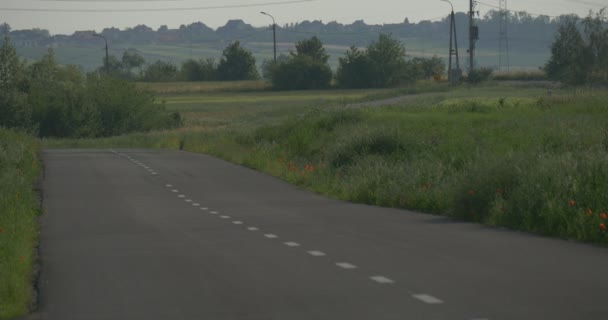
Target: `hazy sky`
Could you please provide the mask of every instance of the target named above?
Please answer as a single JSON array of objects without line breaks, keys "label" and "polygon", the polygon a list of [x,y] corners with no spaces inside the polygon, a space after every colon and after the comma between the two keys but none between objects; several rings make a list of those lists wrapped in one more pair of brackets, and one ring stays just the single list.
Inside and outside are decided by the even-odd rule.
[{"label": "hazy sky", "polygon": [[[444,17],[450,10],[449,4],[436,0],[374,0],[368,1],[346,0],[319,0],[313,1],[279,0],[102,0],[0,0],[0,22],[8,22],[15,30],[36,27],[50,30],[52,34],[65,33],[69,34],[77,30],[95,30],[100,31],[105,27],[117,27],[122,29],[140,24],[145,24],[155,29],[162,25],[167,25],[171,28],[176,28],[180,25],[200,21],[213,28],[224,25],[229,19],[241,19],[255,26],[263,26],[271,23],[271,19],[258,12],[265,11],[273,15],[279,25],[307,20],[337,21],[343,23],[349,23],[361,19],[370,24],[402,22],[407,16],[411,22],[422,20],[433,20]],[[583,16],[591,9],[597,10],[603,6],[608,6],[608,0],[507,0],[509,9],[519,11],[525,10],[531,13],[554,15],[573,13]],[[484,0],[479,2],[477,9],[482,14],[498,4],[499,0]],[[469,0],[451,0],[455,7],[455,11],[468,11]],[[101,10],[104,12],[56,12],[52,10]],[[139,8],[147,11],[108,12],[102,10],[138,10]],[[32,9],[35,11],[21,11],[24,9]],[[231,8],[216,8],[227,6]],[[187,8],[182,10],[174,9]]]}]

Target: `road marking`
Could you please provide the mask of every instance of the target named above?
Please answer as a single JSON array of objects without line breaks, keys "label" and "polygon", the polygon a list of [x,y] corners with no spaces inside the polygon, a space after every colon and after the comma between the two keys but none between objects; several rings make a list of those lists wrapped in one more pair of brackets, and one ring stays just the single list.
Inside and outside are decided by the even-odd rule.
[{"label": "road marking", "polygon": [[183,201],[188,202],[192,202],[192,200],[190,199],[186,199]]},{"label": "road marking", "polygon": [[319,257],[322,256],[326,256],[326,254],[320,251],[308,251],[307,253],[313,256]]},{"label": "road marking", "polygon": [[266,234],[263,236],[267,237],[265,238],[274,239],[279,237],[273,234]]},{"label": "road marking", "polygon": [[217,215],[219,213],[216,211],[210,211],[210,215],[211,214]]},{"label": "road marking", "polygon": [[229,219],[232,217],[225,215],[219,216],[223,219]]},{"label": "road marking", "polygon": [[299,243],[293,242],[286,242],[284,243],[286,246],[293,247],[299,247],[300,245]]},{"label": "road marking", "polygon": [[151,172],[152,175],[157,175],[157,173],[155,172]]},{"label": "road marking", "polygon": [[244,223],[241,221],[233,221],[233,224],[237,225],[241,225]]},{"label": "road marking", "polygon": [[248,227],[247,229],[250,231],[259,231],[259,228],[255,227]]},{"label": "road marking", "polygon": [[370,279],[379,283],[384,284],[390,284],[394,283],[394,281],[386,277],[382,276],[371,276]]},{"label": "road marking", "polygon": [[427,294],[413,294],[412,297],[428,304],[441,304],[444,302],[443,301],[437,298]]},{"label": "road marking", "polygon": [[201,207],[200,209],[204,211],[207,211],[209,209],[206,207]]},{"label": "road marking", "polygon": [[185,198],[185,195],[178,195],[179,198]]},{"label": "road marking", "polygon": [[173,188],[172,192],[176,193],[180,191],[176,189],[174,189]]},{"label": "road marking", "polygon": [[166,184],[166,187],[169,188],[174,187],[170,184]]},{"label": "road marking", "polygon": [[192,203],[193,206],[200,206],[200,204],[198,203]]},{"label": "road marking", "polygon": [[346,262],[339,262],[341,263],[336,263],[337,266],[340,267],[344,269],[355,269],[358,267],[354,265]]}]

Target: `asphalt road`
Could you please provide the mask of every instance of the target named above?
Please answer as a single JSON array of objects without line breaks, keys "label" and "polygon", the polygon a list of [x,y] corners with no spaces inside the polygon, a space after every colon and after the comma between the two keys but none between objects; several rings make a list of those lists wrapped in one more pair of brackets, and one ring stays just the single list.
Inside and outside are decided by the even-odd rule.
[{"label": "asphalt road", "polygon": [[48,150],[43,153],[46,170],[43,184],[45,213],[41,222],[41,249],[40,311],[30,319],[76,320],[101,319],[203,319],[292,320],[479,319],[608,319],[608,249],[502,230],[407,211],[359,205],[328,199],[299,189],[269,176],[207,156],[176,151],[124,150]]}]

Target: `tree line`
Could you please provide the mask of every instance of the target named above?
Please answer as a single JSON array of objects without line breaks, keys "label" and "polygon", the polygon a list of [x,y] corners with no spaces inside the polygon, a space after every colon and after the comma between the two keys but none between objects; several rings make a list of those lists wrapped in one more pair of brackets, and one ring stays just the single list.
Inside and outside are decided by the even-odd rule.
[{"label": "tree line", "polygon": [[127,79],[154,82],[183,81],[224,81],[265,79],[271,82],[274,88],[279,90],[294,89],[319,89],[334,86],[345,88],[377,88],[388,87],[421,79],[440,78],[445,72],[445,63],[440,57],[407,59],[405,46],[389,34],[381,34],[364,49],[353,46],[339,60],[339,66],[334,74],[328,63],[329,57],[320,39],[316,36],[298,41],[295,45],[295,50],[286,55],[279,56],[276,61],[267,59],[261,63],[259,73],[254,55],[237,41],[226,47],[219,62],[209,58],[191,59],[184,61],[180,66],[160,60],[147,64],[142,56],[130,51],[125,52],[121,60],[110,55],[108,68],[102,67],[99,72],[109,72],[112,76]]},{"label": "tree line", "polygon": [[136,88],[134,83],[95,73],[85,73],[74,65],[62,66],[56,63],[52,49],[40,60],[28,65],[18,57],[14,47],[6,37],[0,47],[0,127],[20,129],[41,137],[67,137],[76,138],[114,136],[131,132],[174,128],[182,125],[181,114],[167,112],[164,105],[157,102],[151,94]]}]

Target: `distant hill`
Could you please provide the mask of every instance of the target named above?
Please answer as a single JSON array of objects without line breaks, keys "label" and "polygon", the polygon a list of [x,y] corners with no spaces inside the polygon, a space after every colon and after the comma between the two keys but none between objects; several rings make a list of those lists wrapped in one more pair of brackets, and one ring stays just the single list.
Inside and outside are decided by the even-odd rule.
[{"label": "distant hill", "polygon": [[[200,21],[174,29],[163,26],[155,30],[144,25],[140,25],[122,30],[115,28],[106,28],[100,33],[107,38],[112,54],[120,57],[125,50],[139,51],[149,63],[159,59],[179,63],[190,58],[219,58],[224,47],[231,42],[238,40],[246,47],[253,51],[259,63],[272,57],[272,30],[268,27],[254,27],[241,20],[230,20],[225,25],[214,30]],[[305,21],[277,26],[278,54],[287,54],[296,41],[315,35],[321,39],[332,56],[330,63],[335,67],[339,58],[349,46],[365,46],[375,39],[379,33],[389,33],[404,42],[410,56],[434,56],[447,57],[449,36],[449,21],[447,17],[438,21],[421,21],[413,24],[406,20],[397,24],[372,25],[360,20],[347,25],[335,22]],[[88,70],[98,67],[102,62],[103,40],[91,36],[92,31],[78,31],[70,35],[51,35],[49,31],[40,29],[12,30],[6,23],[0,26],[0,36],[9,36],[21,55],[28,59],[37,59],[50,47],[54,48],[61,63],[77,64]],[[545,16],[535,16],[522,12],[509,14],[509,42],[511,66],[515,68],[536,68],[544,64],[550,55],[549,48],[559,25],[567,16],[552,18]],[[480,39],[477,43],[478,55],[477,63],[482,66],[494,67],[498,64],[499,32],[499,12],[491,11],[484,16],[476,20],[480,30]],[[468,44],[468,16],[464,13],[456,13],[459,49],[463,66],[466,60]]]}]

